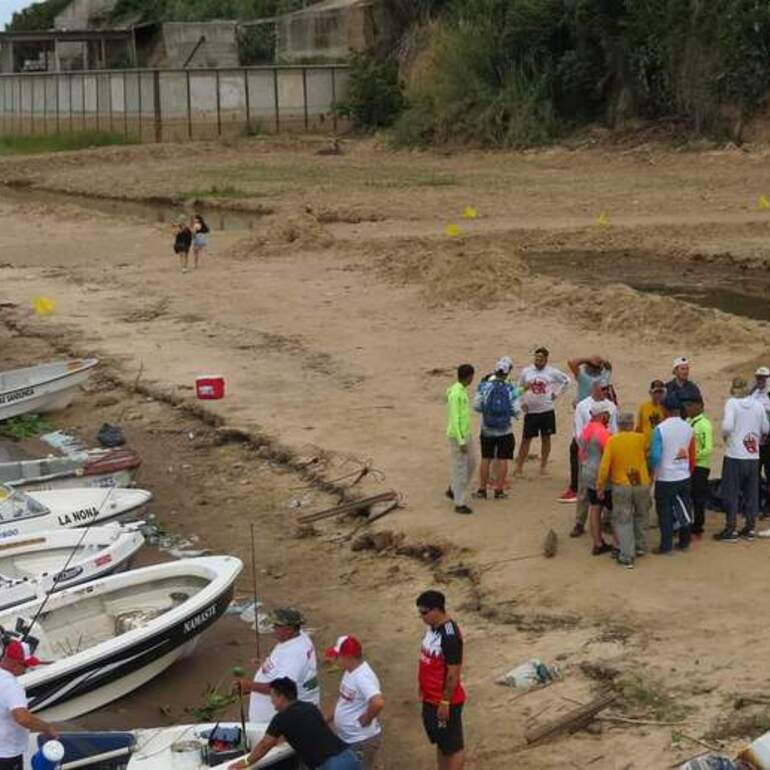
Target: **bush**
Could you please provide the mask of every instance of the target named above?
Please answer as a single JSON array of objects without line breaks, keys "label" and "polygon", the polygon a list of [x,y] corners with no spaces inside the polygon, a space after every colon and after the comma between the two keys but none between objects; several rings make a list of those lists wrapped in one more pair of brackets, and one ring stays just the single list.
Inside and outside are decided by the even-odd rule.
[{"label": "bush", "polygon": [[338,106],[338,114],[351,120],[356,128],[367,130],[374,130],[392,125],[406,104],[398,76],[398,66],[395,60],[391,58],[379,59],[370,53],[352,52],[350,58],[350,67],[346,97]]}]

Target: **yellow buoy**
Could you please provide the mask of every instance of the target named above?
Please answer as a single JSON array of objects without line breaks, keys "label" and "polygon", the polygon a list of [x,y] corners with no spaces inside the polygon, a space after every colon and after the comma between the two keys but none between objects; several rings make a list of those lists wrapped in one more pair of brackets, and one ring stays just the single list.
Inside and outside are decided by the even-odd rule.
[{"label": "yellow buoy", "polygon": [[610,225],[610,221],[608,216],[605,212],[601,212],[596,221],[599,226],[606,227]]},{"label": "yellow buoy", "polygon": [[770,209],[770,200],[766,195],[761,195],[758,200],[758,208],[761,210],[766,210]]},{"label": "yellow buoy", "polygon": [[34,299],[32,305],[36,314],[40,316],[46,316],[52,314],[55,309],[55,303],[51,298],[41,296]]},{"label": "yellow buoy", "polygon": [[462,215],[464,219],[468,220],[472,220],[478,218],[478,210],[471,206],[467,206],[464,210]]},{"label": "yellow buoy", "polygon": [[446,226],[445,230],[445,234],[450,237],[454,238],[460,236],[463,232],[459,225],[451,223]]}]

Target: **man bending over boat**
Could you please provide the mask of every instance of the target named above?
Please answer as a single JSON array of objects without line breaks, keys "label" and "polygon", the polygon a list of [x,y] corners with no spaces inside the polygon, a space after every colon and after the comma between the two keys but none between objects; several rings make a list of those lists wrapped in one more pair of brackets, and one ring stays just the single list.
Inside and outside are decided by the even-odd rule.
[{"label": "man bending over boat", "polygon": [[361,770],[361,766],[356,756],[330,728],[320,711],[315,705],[298,700],[297,687],[293,680],[285,677],[274,680],[270,683],[270,697],[276,713],[267,728],[265,735],[246,758],[230,765],[231,770],[240,770],[251,767],[266,755],[283,737],[306,766],[312,770]]}]

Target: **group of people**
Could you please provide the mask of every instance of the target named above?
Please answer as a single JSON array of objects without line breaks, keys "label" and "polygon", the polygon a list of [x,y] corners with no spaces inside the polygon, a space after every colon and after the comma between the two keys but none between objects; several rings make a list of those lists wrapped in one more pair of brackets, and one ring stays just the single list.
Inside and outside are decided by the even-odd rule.
[{"label": "group of people", "polygon": [[[296,609],[282,608],[273,613],[274,634],[277,642],[265,660],[259,662],[255,678],[235,680],[234,688],[239,694],[250,693],[249,722],[269,723],[264,736],[244,759],[229,765],[234,770],[247,768],[258,762],[282,739],[287,741],[307,768],[323,770],[375,770],[381,766],[382,726],[379,718],[385,705],[378,677],[364,657],[362,644],[355,636],[341,636],[334,646],[326,650],[326,659],[337,662],[343,673],[335,706],[322,712],[316,653],[312,638],[302,630],[303,617]],[[464,763],[464,742],[462,716],[465,693],[462,683],[463,641],[460,629],[447,613],[444,594],[430,589],[417,596],[416,608],[427,629],[421,645],[418,680],[422,703],[422,719],[428,739],[437,746],[437,770],[462,770]]]},{"label": "group of people", "polygon": [[192,249],[194,262],[193,266],[197,269],[199,265],[199,261],[205,254],[208,243],[209,228],[201,215],[195,213],[189,221],[185,218],[180,218],[175,225],[175,233],[173,249],[179,259],[182,272],[187,272],[189,264],[189,256]]},{"label": "group of people", "polygon": [[[649,388],[649,400],[634,413],[620,410],[618,396],[612,383],[612,364],[601,355],[569,360],[570,375],[549,365],[549,351],[542,347],[535,350],[533,364],[524,368],[515,383],[512,378],[513,362],[508,356],[500,359],[491,373],[483,377],[473,395],[468,394],[476,373],[470,363],[459,366],[456,380],[447,393],[451,481],[446,493],[458,514],[473,514],[468,498],[476,466],[471,412],[479,412],[481,461],[477,488],[472,497],[486,500],[491,489],[495,500],[507,498],[508,466],[515,453],[514,421],[524,415],[522,437],[514,472],[521,474],[533,440],[541,437],[540,472],[545,473],[551,450],[551,437],[556,434],[556,400],[576,382],[570,461],[570,484],[558,501],[577,505],[572,538],[590,532],[593,556],[611,552],[621,566],[632,568],[636,559],[649,552],[646,537],[653,501],[660,531],[660,544],[651,552],[665,556],[678,550],[687,551],[692,537],[703,536],[706,508],[712,493],[710,478],[715,443],[713,425],[705,413],[703,396],[697,384],[690,379],[690,363],[684,356],[674,360],[671,380],[654,379]],[[761,365],[755,372],[753,384],[738,376],[732,380],[720,427],[725,449],[717,497],[726,514],[725,527],[713,537],[722,542],[754,539],[761,504],[766,507],[770,485],[770,368]],[[738,516],[743,515],[743,528],[738,528]],[[604,539],[609,528],[612,542]]]}]

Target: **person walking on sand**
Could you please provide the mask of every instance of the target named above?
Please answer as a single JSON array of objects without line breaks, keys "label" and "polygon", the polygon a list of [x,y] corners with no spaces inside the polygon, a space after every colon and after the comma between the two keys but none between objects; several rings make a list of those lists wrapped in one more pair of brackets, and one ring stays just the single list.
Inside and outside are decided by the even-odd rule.
[{"label": "person walking on sand", "polygon": [[317,660],[314,646],[310,636],[301,630],[304,621],[300,612],[292,608],[279,608],[274,611],[272,618],[277,643],[264,661],[258,661],[258,668],[253,680],[239,679],[234,682],[234,689],[243,694],[250,693],[249,722],[269,722],[276,713],[271,698],[271,681],[277,678],[288,677],[296,683],[299,693],[299,699],[317,706],[320,704],[320,691],[317,673]]},{"label": "person walking on sand", "polygon": [[349,635],[339,638],[334,646],[326,650],[326,658],[337,662],[344,672],[340,685],[339,695],[335,708],[328,715],[328,722],[333,722],[336,732],[358,758],[363,770],[380,770],[379,756],[382,743],[382,728],[378,718],[385,705],[378,677],[363,657],[362,645],[356,637]]},{"label": "person walking on sand", "polygon": [[451,482],[446,494],[455,503],[455,512],[459,514],[473,514],[472,510],[466,503],[467,491],[475,470],[475,459],[471,439],[471,412],[470,401],[467,390],[472,383],[475,371],[471,364],[461,364],[457,371],[457,380],[447,391],[448,418],[447,435],[450,447],[451,467]]},{"label": "person walking on sand", "polygon": [[[722,425],[722,434],[725,441],[725,451],[720,488],[720,495],[726,511],[726,522],[724,530],[713,537],[723,542],[736,542],[739,537],[752,541],[755,536],[755,525],[758,512],[759,470],[759,449],[762,439],[770,433],[770,421],[760,401],[752,396],[747,381],[737,376],[732,382],[730,392],[731,396],[725,404]],[[745,522],[743,529],[736,533],[738,511],[742,503]]]},{"label": "person walking on sand", "polygon": [[533,364],[523,369],[519,379],[519,385],[523,389],[522,408],[525,413],[522,441],[517,460],[515,473],[519,475],[523,473],[524,464],[529,455],[530,446],[533,438],[541,436],[541,452],[540,473],[545,474],[551,448],[551,437],[556,434],[555,401],[569,386],[571,381],[568,375],[555,368],[548,365],[549,351],[544,347],[540,347],[535,350]]},{"label": "person walking on sand", "polygon": [[672,395],[677,397],[682,405],[683,415],[684,417],[684,403],[688,401],[702,399],[700,390],[697,384],[690,379],[690,363],[688,357],[682,356],[677,358],[673,362],[673,378],[666,383],[666,389],[667,395]]},{"label": "person walking on sand", "polygon": [[652,380],[649,391],[650,401],[643,403],[639,408],[636,427],[636,431],[644,435],[645,443],[648,452],[652,439],[654,428],[666,418],[666,412],[663,406],[663,401],[667,393],[666,385],[661,379]]},{"label": "person walking on sand", "polygon": [[195,214],[192,219],[191,226],[193,239],[192,242],[192,248],[194,260],[194,268],[198,268],[200,258],[204,257],[208,243],[208,237],[210,230],[208,226],[201,215]]},{"label": "person walking on sand", "polygon": [[465,751],[462,714],[466,696],[462,683],[462,669],[464,653],[463,636],[457,624],[446,612],[446,602],[444,594],[435,590],[427,590],[416,599],[417,608],[423,622],[428,626],[421,645],[418,677],[424,728],[429,741],[437,747],[437,770],[461,770],[464,766]]},{"label": "person walking on sand", "polygon": [[177,255],[179,259],[182,272],[187,272],[188,267],[189,255],[192,243],[193,237],[192,231],[185,220],[180,220],[176,226],[175,232],[174,251]]},{"label": "person walking on sand", "polygon": [[513,361],[508,357],[503,357],[496,364],[494,373],[483,378],[478,387],[474,399],[473,409],[482,414],[480,434],[481,455],[479,487],[474,496],[486,499],[489,484],[490,468],[493,461],[495,482],[494,499],[507,499],[506,485],[509,461],[513,460],[515,445],[512,423],[512,418],[518,418],[520,414],[518,403],[520,389],[509,382],[509,377],[513,368]]},{"label": "person walking on sand", "polygon": [[[760,518],[766,518],[770,510],[770,436],[766,436],[760,444],[759,460],[760,464],[759,473],[759,494]],[[755,371],[755,382],[752,388],[751,395],[760,402],[770,420],[770,368],[762,366]]]},{"label": "person walking on sand", "polygon": [[691,530],[692,535],[699,538],[703,534],[705,521],[705,509],[709,494],[709,478],[714,447],[713,430],[711,422],[704,412],[704,405],[702,399],[686,401],[687,420],[694,432],[696,457],[691,484],[691,490],[693,509],[693,522]]},{"label": "person walking on sand", "polygon": [[29,745],[29,731],[39,732],[53,739],[58,738],[58,733],[54,727],[33,714],[29,710],[25,689],[18,678],[26,673],[30,669],[40,664],[39,660],[32,656],[28,643],[14,640],[6,644],[0,664],[0,770],[24,770],[24,757]]},{"label": "person walking on sand", "polygon": [[660,531],[660,545],[652,552],[658,555],[669,555],[673,553],[673,534],[678,530],[678,550],[687,551],[690,544],[690,527],[692,523],[691,476],[695,466],[695,444],[693,428],[681,417],[682,403],[674,393],[667,395],[663,403],[667,416],[654,430],[648,454],[648,465],[655,475],[655,499]]},{"label": "person walking on sand", "polygon": [[588,514],[589,528],[593,543],[592,555],[598,556],[611,551],[613,547],[603,540],[601,513],[603,506],[612,511],[612,498],[609,490],[600,496],[597,485],[598,474],[605,448],[611,435],[608,427],[611,413],[609,401],[593,402],[591,408],[591,420],[582,430],[577,438],[580,467],[580,493],[586,497],[589,505]]},{"label": "person walking on sand", "polygon": [[[577,389],[577,395],[575,401],[575,406],[592,394],[595,383],[600,382],[611,384],[612,366],[610,361],[597,354],[588,358],[573,358],[568,361],[568,367],[575,378]],[[574,435],[570,445],[570,482],[568,487],[557,501],[561,503],[575,503],[577,498],[579,467],[576,437]]]},{"label": "person walking on sand", "polygon": [[[606,402],[610,412],[608,427],[610,434],[617,433],[617,406],[608,398],[611,386],[600,378],[593,383],[590,395],[578,403],[575,408],[573,431],[575,445],[577,450],[579,437],[592,418],[591,408],[594,404]],[[578,537],[584,534],[589,511],[588,491],[581,482],[580,473],[578,476],[576,502],[575,525],[570,533],[570,537]]]},{"label": "person walking on sand", "polygon": [[619,546],[618,564],[627,568],[633,568],[637,557],[643,556],[647,552],[646,531],[649,526],[649,517],[651,504],[650,491],[651,480],[648,469],[644,436],[635,431],[634,417],[633,413],[623,413],[619,419],[620,432],[610,437],[604,449],[597,479],[597,492],[600,499],[606,495],[608,489],[611,493],[613,525]]}]

